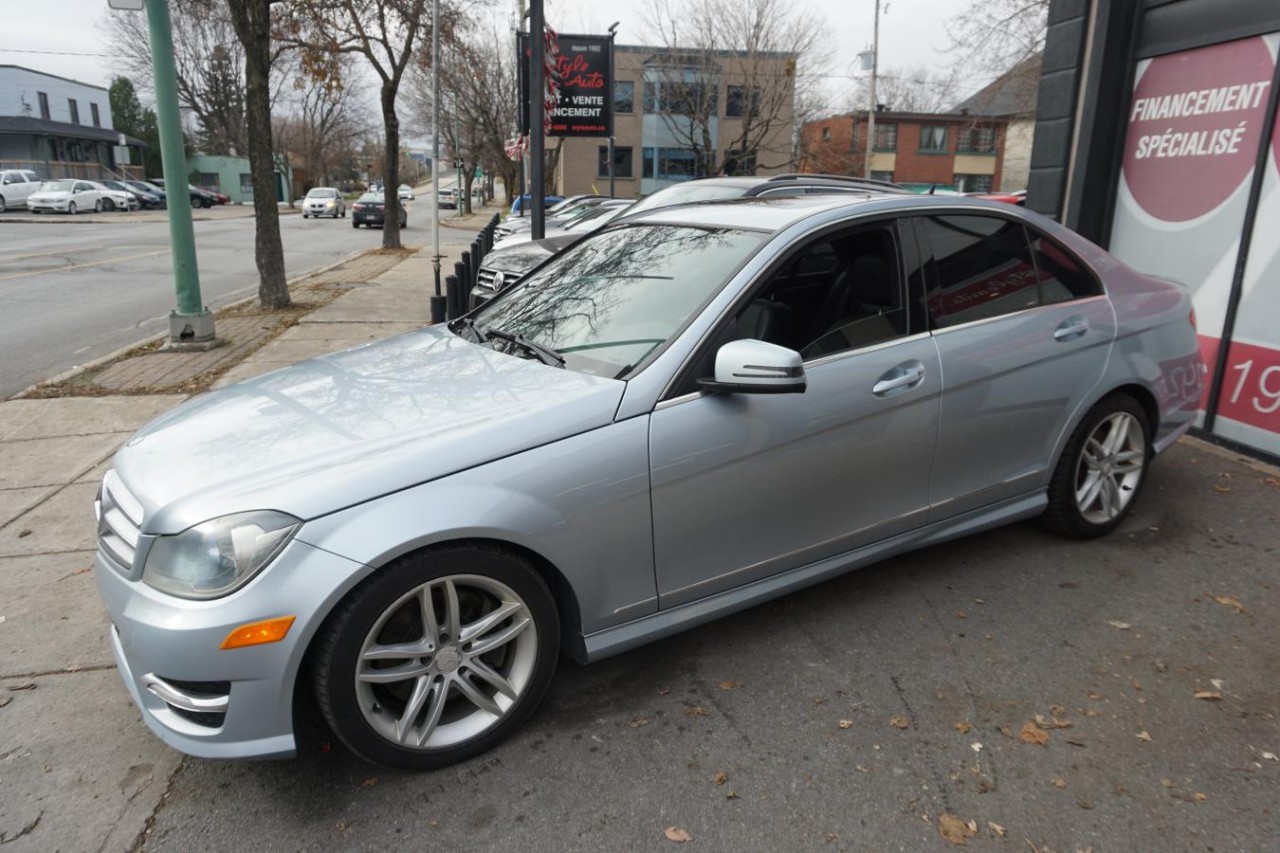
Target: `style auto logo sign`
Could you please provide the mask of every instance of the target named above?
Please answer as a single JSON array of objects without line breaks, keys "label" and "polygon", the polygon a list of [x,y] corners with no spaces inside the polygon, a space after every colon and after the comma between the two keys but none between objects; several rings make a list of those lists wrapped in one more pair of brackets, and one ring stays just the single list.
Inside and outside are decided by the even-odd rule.
[{"label": "style auto logo sign", "polygon": [[1136,88],[1130,112],[1123,171],[1125,183],[1138,204],[1150,215],[1166,222],[1184,222],[1201,217],[1221,205],[1246,180],[1254,164],[1262,131],[1275,62],[1263,38],[1255,37],[1156,58],[1150,62]]}]

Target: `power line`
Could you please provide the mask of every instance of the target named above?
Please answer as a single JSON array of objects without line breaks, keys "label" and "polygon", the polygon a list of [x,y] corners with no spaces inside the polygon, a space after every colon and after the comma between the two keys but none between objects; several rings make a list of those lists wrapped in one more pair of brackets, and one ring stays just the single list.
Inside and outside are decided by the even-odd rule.
[{"label": "power line", "polygon": [[95,57],[108,58],[116,58],[124,55],[122,54],[94,53],[61,51],[5,48],[0,46],[0,53],[14,53],[65,56]]}]

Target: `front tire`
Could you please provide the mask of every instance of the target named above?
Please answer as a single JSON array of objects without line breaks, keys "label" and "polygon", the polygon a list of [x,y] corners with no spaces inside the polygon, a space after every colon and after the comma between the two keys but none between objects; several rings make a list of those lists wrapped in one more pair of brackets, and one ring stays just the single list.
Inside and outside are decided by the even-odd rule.
[{"label": "front tire", "polygon": [[331,615],[318,639],[312,671],[318,703],[329,724],[345,744],[363,759],[390,767],[413,770],[438,769],[487,751],[514,732],[538,705],[552,678],[559,649],[559,622],[554,600],[545,582],[526,559],[494,547],[459,545],[418,553],[387,566],[355,590]]},{"label": "front tire", "polygon": [[70,202],[67,209],[68,215],[75,215],[77,212],[77,207],[74,202]]},{"label": "front tire", "polygon": [[1136,501],[1144,484],[1151,455],[1150,446],[1151,427],[1146,412],[1136,400],[1126,394],[1117,394],[1100,401],[1085,417],[1068,443],[1056,468],[1048,490],[1049,505],[1043,517],[1045,526],[1063,535],[1084,539],[1106,535],[1120,525]]},{"label": "front tire", "polygon": [[4,213],[7,209],[5,197],[1,196],[0,195],[0,213]]}]

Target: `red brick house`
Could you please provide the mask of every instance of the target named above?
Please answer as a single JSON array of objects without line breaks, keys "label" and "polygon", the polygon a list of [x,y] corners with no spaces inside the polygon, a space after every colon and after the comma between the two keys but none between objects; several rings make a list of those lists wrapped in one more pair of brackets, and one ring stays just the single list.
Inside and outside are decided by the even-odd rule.
[{"label": "red brick house", "polygon": [[[876,115],[875,144],[871,151],[872,177],[910,185],[935,185],[967,192],[999,191],[1008,121],[1002,118],[980,117],[962,113],[935,114],[882,111]],[[862,175],[866,156],[867,114],[860,112],[808,122],[801,129],[800,171],[818,173]]]}]

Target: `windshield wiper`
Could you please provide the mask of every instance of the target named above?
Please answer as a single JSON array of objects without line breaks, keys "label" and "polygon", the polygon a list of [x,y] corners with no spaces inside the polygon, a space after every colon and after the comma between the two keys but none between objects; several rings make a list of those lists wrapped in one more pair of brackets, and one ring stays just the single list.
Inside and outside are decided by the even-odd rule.
[{"label": "windshield wiper", "polygon": [[477,343],[483,343],[487,341],[487,330],[483,327],[476,324],[474,319],[469,317],[464,317],[451,324],[451,330],[456,334],[461,336],[462,332],[468,332],[472,340]]},{"label": "windshield wiper", "polygon": [[519,334],[513,333],[498,329],[490,329],[472,326],[468,327],[482,335],[487,340],[499,339],[518,347],[533,355],[545,364],[551,365],[563,368],[566,360],[555,350],[530,340]]}]

